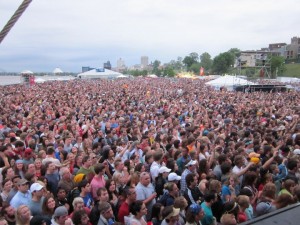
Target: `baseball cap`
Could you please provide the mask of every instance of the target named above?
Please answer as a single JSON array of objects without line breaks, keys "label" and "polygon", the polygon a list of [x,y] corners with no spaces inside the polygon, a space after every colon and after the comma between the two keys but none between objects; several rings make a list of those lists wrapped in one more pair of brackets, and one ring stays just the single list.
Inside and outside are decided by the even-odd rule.
[{"label": "baseball cap", "polygon": [[300,155],[300,149],[296,149],[293,151],[294,155]]},{"label": "baseball cap", "polygon": [[175,181],[176,180],[177,181],[181,180],[181,176],[179,176],[175,173],[173,172],[169,174],[168,177],[168,181]]},{"label": "baseball cap", "polygon": [[169,172],[172,170],[164,166],[163,166],[159,168],[159,173]]},{"label": "baseball cap", "polygon": [[29,183],[29,181],[25,179],[20,179],[17,184],[18,185],[22,185],[28,183]]},{"label": "baseball cap", "polygon": [[30,188],[30,192],[33,193],[35,191],[39,191],[45,187],[43,186],[39,183],[33,183]]},{"label": "baseball cap", "polygon": [[85,177],[85,174],[81,173],[77,174],[74,178],[74,182],[78,183],[82,181]]},{"label": "baseball cap", "polygon": [[68,211],[66,207],[64,206],[60,206],[56,208],[53,215],[54,219],[56,217],[64,216],[68,215]]},{"label": "baseball cap", "polygon": [[184,166],[186,167],[194,165],[196,165],[197,161],[196,163],[196,160],[191,160]]}]

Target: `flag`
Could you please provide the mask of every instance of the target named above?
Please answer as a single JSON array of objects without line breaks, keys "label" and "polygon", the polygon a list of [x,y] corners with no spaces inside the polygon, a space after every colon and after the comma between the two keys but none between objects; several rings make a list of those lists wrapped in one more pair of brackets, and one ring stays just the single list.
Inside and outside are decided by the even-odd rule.
[{"label": "flag", "polygon": [[200,69],[200,76],[203,76],[204,74],[204,68],[202,66]]}]

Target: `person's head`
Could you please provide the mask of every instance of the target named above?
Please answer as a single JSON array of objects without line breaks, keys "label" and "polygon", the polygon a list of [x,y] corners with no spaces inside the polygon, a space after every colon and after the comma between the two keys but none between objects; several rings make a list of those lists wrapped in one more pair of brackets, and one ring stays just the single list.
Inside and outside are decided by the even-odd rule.
[{"label": "person's head", "polygon": [[71,181],[71,176],[72,178],[70,171],[70,169],[66,167],[62,167],[59,172],[60,175],[62,180],[69,181]]},{"label": "person's head", "polygon": [[165,189],[168,190],[169,194],[174,197],[178,197],[179,191],[179,189],[177,185],[173,182],[168,182],[170,183],[165,184]]},{"label": "person's head", "polygon": [[16,215],[16,224],[26,224],[30,221],[31,215],[31,213],[29,207],[25,205],[21,205],[17,208]]},{"label": "person's head", "polygon": [[66,198],[67,194],[66,189],[63,187],[58,187],[57,192],[57,199],[62,200]]},{"label": "person's head", "polygon": [[179,208],[175,208],[172,206],[167,206],[163,209],[162,214],[163,219],[165,219],[167,223],[174,223],[178,221],[179,219],[179,214],[180,210]]},{"label": "person's head", "polygon": [[132,203],[131,203],[129,208],[130,212],[131,213],[135,216],[139,218],[147,214],[147,208],[145,204],[140,200],[138,200],[136,201]]},{"label": "person's head", "polygon": [[217,193],[221,192],[221,187],[222,189],[221,183],[220,181],[213,179],[212,178],[209,182],[209,191],[212,192]]},{"label": "person's head", "polygon": [[151,214],[151,218],[157,218],[158,220],[162,220],[162,211],[164,207],[161,203],[155,203],[152,208]]},{"label": "person's head", "polygon": [[102,202],[107,202],[109,199],[109,197],[107,189],[104,187],[100,188],[97,190],[97,196],[99,197],[99,201]]},{"label": "person's head", "polygon": [[217,197],[215,192],[212,191],[208,192],[208,193],[204,195],[204,201],[207,203],[211,203],[211,204],[215,202]]},{"label": "person's head", "polygon": [[9,204],[5,202],[5,204],[4,202],[1,210],[1,213],[4,217],[9,219],[10,220],[14,220],[15,218],[15,209]]},{"label": "person's head", "polygon": [[274,204],[276,207],[276,209],[279,209],[285,207],[294,203],[295,203],[294,199],[293,198],[290,194],[282,193],[284,194],[279,195],[275,201]]},{"label": "person's head", "polygon": [[60,206],[56,208],[53,215],[53,218],[58,225],[64,225],[66,220],[68,219],[68,211],[66,207],[64,206]]},{"label": "person's head", "polygon": [[126,199],[130,202],[132,202],[136,201],[136,192],[134,187],[126,187],[124,191],[126,195]]},{"label": "person's head", "polygon": [[283,184],[283,188],[284,188],[288,191],[293,194],[295,185],[296,185],[294,180],[288,179],[286,180],[285,180]]},{"label": "person's head", "polygon": [[79,211],[84,209],[84,202],[82,198],[80,197],[75,197],[72,203],[72,204],[74,211]]},{"label": "person's head", "polygon": [[250,204],[250,198],[246,195],[239,195],[236,200],[240,207],[242,207],[244,209],[248,208]]},{"label": "person's head", "polygon": [[266,183],[268,184],[265,184],[262,191],[262,195],[260,196],[265,197],[267,197],[273,199],[275,199],[276,193],[276,188],[275,184],[271,183]]},{"label": "person's head", "polygon": [[38,199],[39,199],[43,196],[44,192],[44,186],[43,186],[39,183],[35,182],[37,183],[33,183],[30,187],[30,191],[32,195],[32,197],[34,197]]},{"label": "person's head", "polygon": [[227,214],[223,214],[220,221],[222,225],[236,225],[237,223],[237,221],[235,215],[231,213],[225,213]]},{"label": "person's head", "polygon": [[185,210],[188,205],[188,203],[185,197],[181,196],[177,197],[176,197],[174,201],[174,206],[175,208],[179,208],[181,210],[179,211]]},{"label": "person's head", "polygon": [[13,184],[11,180],[12,179],[7,178],[5,179],[4,179],[2,184],[3,186],[3,190],[6,190],[4,191],[10,192],[11,188],[12,190]]},{"label": "person's head", "polygon": [[113,211],[111,205],[107,202],[100,202],[99,205],[99,209],[100,215],[104,217],[107,220],[113,217]]},{"label": "person's head", "polygon": [[201,206],[198,204],[194,203],[190,205],[186,212],[186,221],[191,224],[193,224],[195,221],[196,223],[202,219],[203,219],[204,215],[205,215],[203,210]]},{"label": "person's head", "polygon": [[6,219],[4,218],[0,218],[0,225],[8,225],[8,223]]},{"label": "person's head", "polygon": [[54,198],[51,196],[46,196],[44,199],[42,206],[43,213],[49,215],[53,215],[53,214],[55,207],[55,203],[56,205]]},{"label": "person's head", "polygon": [[192,188],[193,188],[197,185],[198,181],[198,178],[196,174],[192,173],[191,173],[187,175],[186,178],[185,177],[187,187]]},{"label": "person's head", "polygon": [[105,171],[105,166],[102,164],[96,164],[94,167],[95,174],[97,175],[101,174],[99,175],[104,175]]},{"label": "person's head", "polygon": [[78,188],[80,192],[81,190],[81,193],[89,193],[91,192],[91,188],[90,183],[86,180],[88,179],[84,179],[78,184]]},{"label": "person's head", "polygon": [[79,211],[74,211],[73,215],[72,216],[72,220],[74,225],[88,225],[89,223],[89,218],[85,210],[77,210]]},{"label": "person's head", "polygon": [[18,191],[23,192],[21,193],[26,193],[29,189],[29,182],[25,179],[20,179],[17,184],[18,186]]},{"label": "person's head", "polygon": [[89,168],[92,164],[92,162],[91,158],[87,155],[85,156],[84,156],[82,160],[82,164],[85,168]]},{"label": "person's head", "polygon": [[149,173],[147,172],[142,172],[140,175],[140,183],[144,186],[148,186],[150,183],[151,182]]}]

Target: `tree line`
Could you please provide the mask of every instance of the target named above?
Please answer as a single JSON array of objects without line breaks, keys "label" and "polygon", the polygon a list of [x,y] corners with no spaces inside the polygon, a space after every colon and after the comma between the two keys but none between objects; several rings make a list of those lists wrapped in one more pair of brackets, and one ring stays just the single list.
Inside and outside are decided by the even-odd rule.
[{"label": "tree line", "polygon": [[[172,60],[168,63],[162,65],[159,60],[155,60],[150,64],[148,69],[140,70],[127,70],[123,73],[130,74],[136,76],[151,74],[155,74],[159,76],[166,76],[173,77],[177,74],[185,71],[194,73],[195,75],[199,75],[201,66],[204,70],[206,75],[215,74],[237,74],[241,73],[248,76],[254,76],[259,74],[259,70],[252,68],[246,68],[238,70],[239,66],[238,63],[240,63],[237,59],[241,56],[241,51],[237,48],[232,48],[226,52],[223,52],[213,58],[211,56],[209,53],[205,52],[200,55],[195,52],[193,52],[183,58],[178,56],[177,60]],[[285,60],[284,57],[278,56],[269,56],[268,62],[269,62],[268,68],[270,69],[270,72],[273,76],[282,74],[286,70],[284,64]]]}]

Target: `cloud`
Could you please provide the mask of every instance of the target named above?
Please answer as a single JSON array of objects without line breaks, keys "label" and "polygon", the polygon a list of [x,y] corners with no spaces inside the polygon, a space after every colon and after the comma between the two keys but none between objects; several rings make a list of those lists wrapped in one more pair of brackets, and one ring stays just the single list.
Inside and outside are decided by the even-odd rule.
[{"label": "cloud", "polygon": [[[0,68],[10,71],[14,69],[20,71],[26,68],[35,71],[51,71],[59,65],[63,70],[80,71],[81,66],[89,64],[91,66],[100,66],[109,59],[114,66],[118,58],[122,57],[128,65],[139,64],[141,55],[148,55],[151,61],[157,59],[163,62],[167,62],[180,56],[184,57],[191,52],[208,52],[214,56],[233,47],[245,50],[266,47],[269,43],[280,42],[290,42],[290,37],[299,35],[298,31],[300,2],[296,0],[277,1],[267,0],[262,1],[230,0],[217,0],[211,1],[195,0],[87,0],[41,0],[33,1],[12,30],[0,45]],[[22,1],[18,0],[0,1],[0,26],[3,27]]]}]

